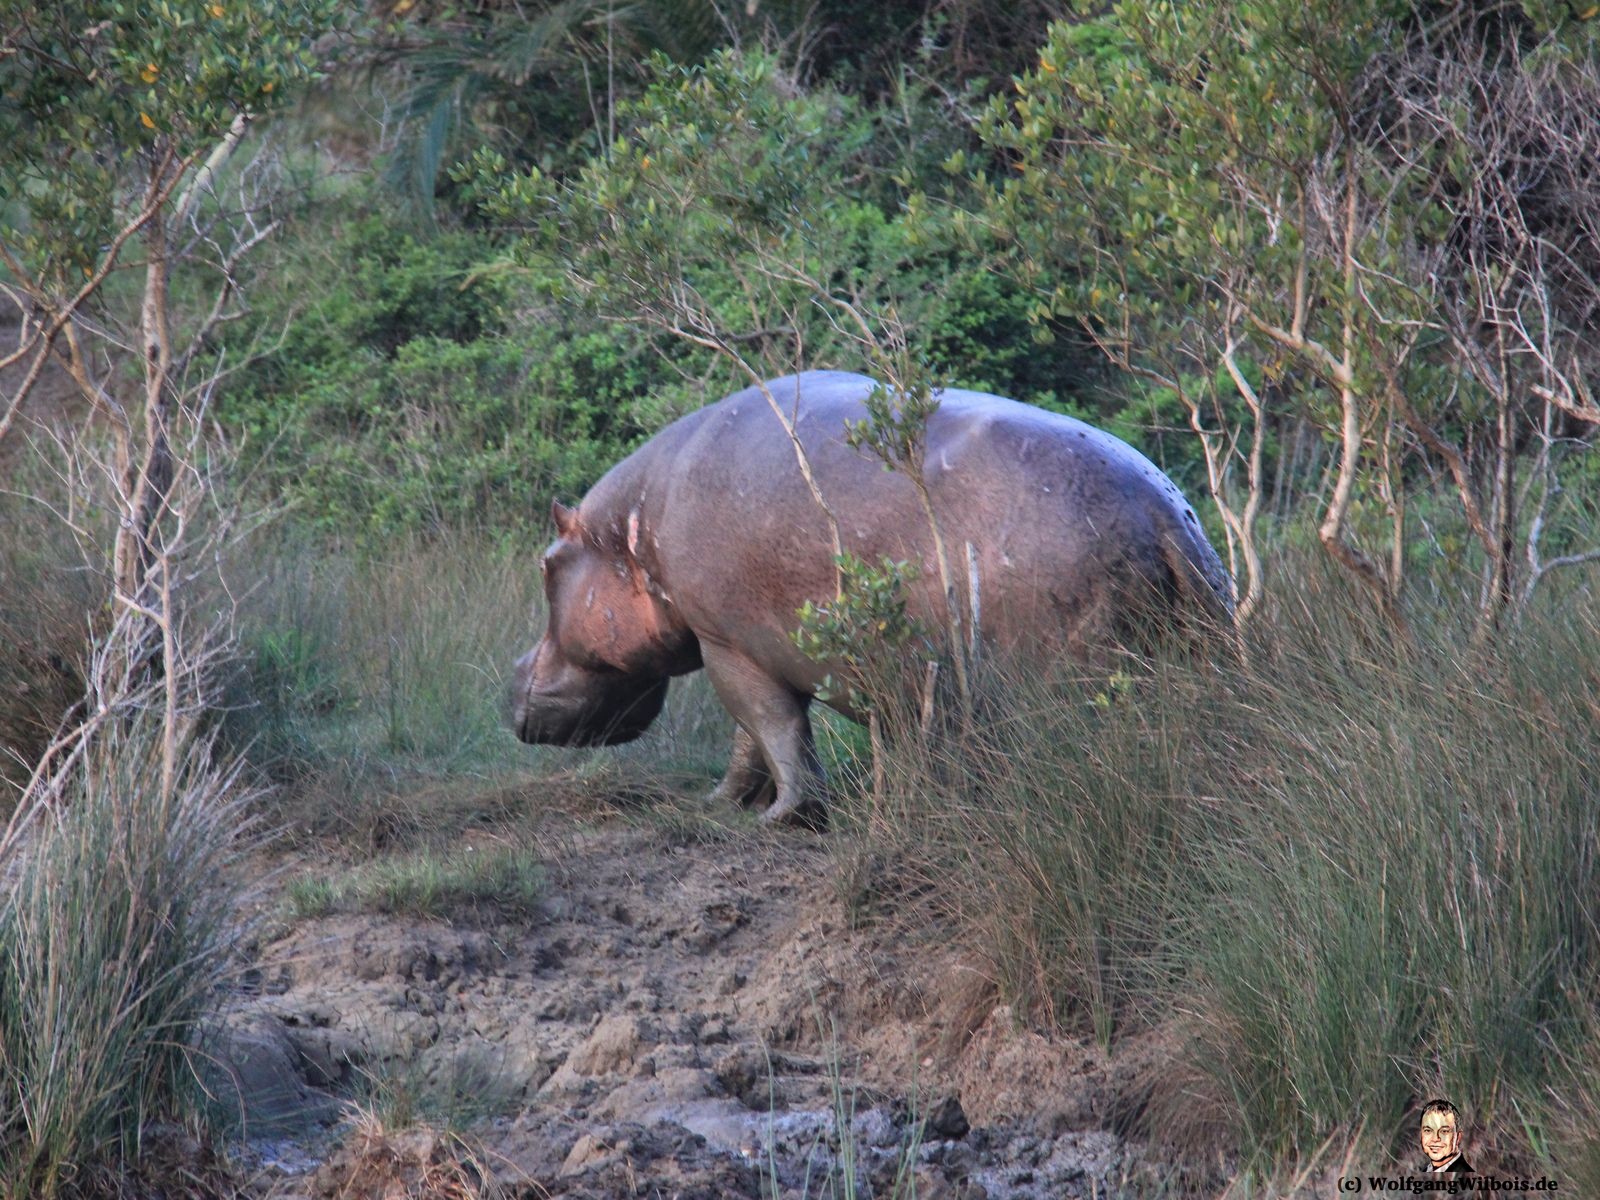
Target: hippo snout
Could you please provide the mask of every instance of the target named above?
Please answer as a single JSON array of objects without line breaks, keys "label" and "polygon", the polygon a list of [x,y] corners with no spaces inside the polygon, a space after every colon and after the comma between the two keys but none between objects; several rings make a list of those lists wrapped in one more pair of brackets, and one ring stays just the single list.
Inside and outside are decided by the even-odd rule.
[{"label": "hippo snout", "polygon": [[520,740],[527,742],[532,740],[524,734],[530,708],[529,699],[533,684],[533,668],[537,651],[536,647],[518,659],[513,669],[511,682],[506,694],[505,714],[507,722]]},{"label": "hippo snout", "polygon": [[566,665],[552,672],[548,653],[541,658],[539,647],[520,658],[514,669],[508,707],[509,725],[523,743],[574,746],[598,746],[622,744],[643,735],[663,707],[669,680],[665,677],[637,677],[617,672],[589,671]]}]

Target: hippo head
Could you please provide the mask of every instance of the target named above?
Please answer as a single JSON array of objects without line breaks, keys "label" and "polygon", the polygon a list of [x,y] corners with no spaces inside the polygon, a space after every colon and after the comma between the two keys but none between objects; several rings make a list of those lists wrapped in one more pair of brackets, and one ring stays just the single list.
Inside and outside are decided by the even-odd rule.
[{"label": "hippo head", "polygon": [[557,503],[552,510],[559,535],[540,561],[550,619],[542,639],[515,664],[510,717],[514,732],[523,742],[583,746],[620,744],[641,736],[662,709],[675,659],[673,632],[662,605],[632,554],[624,548],[607,549],[599,538],[585,528],[578,513]]}]

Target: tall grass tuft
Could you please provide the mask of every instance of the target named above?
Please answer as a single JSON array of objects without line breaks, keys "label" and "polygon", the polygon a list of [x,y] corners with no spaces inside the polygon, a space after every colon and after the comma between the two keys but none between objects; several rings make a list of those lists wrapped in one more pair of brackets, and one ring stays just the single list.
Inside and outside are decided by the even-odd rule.
[{"label": "tall grass tuft", "polygon": [[1193,739],[1197,710],[1179,703],[1146,703],[1144,696],[1169,696],[1191,682],[1163,669],[1138,682],[1124,667],[1095,677],[1066,666],[1041,675],[991,661],[977,675],[976,715],[965,727],[933,738],[907,727],[888,740],[882,795],[846,805],[838,818],[845,844],[887,857],[902,889],[929,897],[928,911],[943,913],[988,967],[1005,1000],[1056,1028],[1083,1029],[1107,1044],[1124,1024],[1148,1021],[1146,998],[1165,966],[1174,897],[1185,885],[1194,800],[1186,791],[1180,746]]},{"label": "tall grass tuft", "polygon": [[530,610],[539,590],[536,560],[488,537],[462,534],[437,540],[400,539],[380,556],[349,557],[320,546],[265,540],[253,549],[255,588],[238,615],[245,669],[230,689],[233,728],[258,761],[286,775],[340,764],[353,771],[478,772],[513,761],[515,745],[504,733],[504,704],[510,666],[534,638]]},{"label": "tall grass tuft", "polygon": [[199,469],[179,470],[151,532],[144,590],[113,605],[108,580],[110,514],[120,510],[95,489],[116,474],[99,468],[86,441],[25,456],[0,491],[0,750],[17,770],[0,789],[6,821],[0,832],[0,1196],[118,1194],[153,1128],[200,1123],[203,1106],[194,1059],[235,939],[231,864],[241,850],[246,799],[234,764],[212,753],[210,679],[228,650],[226,607],[195,603],[184,564],[205,563],[218,547]]},{"label": "tall grass tuft", "polygon": [[1566,1119],[1547,1090],[1549,1061],[1584,1061],[1593,1047],[1593,999],[1600,989],[1600,674],[1600,606],[1580,591],[1483,644],[1471,640],[1471,604],[1415,610],[1409,634],[1397,634],[1317,564],[1288,559],[1276,604],[1253,625],[1243,661],[1128,657],[1078,671],[991,662],[974,721],[959,731],[891,739],[883,796],[858,795],[838,816],[848,838],[884,841],[920,880],[918,909],[940,916],[986,965],[1001,993],[1043,1021],[1092,1032],[1104,1041],[1157,1024],[1175,1032],[1173,1074],[1186,1080],[1184,1102],[1149,1106],[1151,1130],[1181,1144],[1226,1130],[1248,1166],[1308,1159],[1327,1139],[1355,1140],[1367,1156],[1410,1162],[1417,1105],[1445,1094],[1471,1115],[1484,1161],[1530,1168],[1549,1159],[1547,1129]]},{"label": "tall grass tuft", "polygon": [[37,815],[29,836],[12,846],[0,902],[0,1193],[52,1197],[98,1171],[134,1159],[142,1132],[154,1122],[180,1120],[195,1112],[200,1099],[194,1071],[198,1029],[208,1013],[228,959],[232,909],[228,867],[238,851],[242,804],[233,770],[213,765],[206,745],[187,744],[171,792],[162,793],[164,723],[148,711],[104,723],[54,788],[50,811]]},{"label": "tall grass tuft", "polygon": [[1600,814],[1594,803],[1594,780],[1600,776],[1600,712],[1593,647],[1600,625],[1591,606],[1529,621],[1488,646],[1475,646],[1448,613],[1419,623],[1411,643],[1392,647],[1337,611],[1302,606],[1278,614],[1262,669],[1244,680],[1254,734],[1247,756],[1255,787],[1239,790],[1203,837],[1211,862],[1192,900],[1184,946],[1209,1070],[1232,1100],[1245,1143],[1265,1153],[1306,1153],[1306,1139],[1361,1120],[1406,1155],[1417,1102],[1438,1094],[1460,1099],[1483,1129],[1505,1131],[1507,1156],[1537,1148],[1516,1131],[1542,1103],[1548,1050],[1572,1045],[1600,970]]},{"label": "tall grass tuft", "polygon": [[1549,1148],[1542,1158],[1553,1163],[1564,1190],[1570,1188],[1578,1195],[1600,1195],[1600,1074],[1595,1067],[1600,1061],[1600,1007],[1593,996],[1584,1018],[1584,1030],[1554,1056],[1545,1104],[1531,1109],[1527,1116],[1534,1140],[1542,1139]]}]

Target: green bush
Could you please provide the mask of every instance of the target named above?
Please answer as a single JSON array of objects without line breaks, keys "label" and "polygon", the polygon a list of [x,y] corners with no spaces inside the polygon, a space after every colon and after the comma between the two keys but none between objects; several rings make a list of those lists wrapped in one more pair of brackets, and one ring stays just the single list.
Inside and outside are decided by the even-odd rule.
[{"label": "green bush", "polygon": [[993,239],[973,231],[954,209],[962,184],[955,174],[940,181],[936,199],[918,193],[925,163],[947,160],[969,138],[965,132],[928,133],[940,103],[931,93],[905,87],[890,103],[871,104],[827,86],[803,87],[770,55],[722,51],[691,67],[656,59],[645,93],[620,108],[618,143],[567,175],[515,170],[502,154],[485,149],[454,173],[480,200],[486,217],[517,232],[506,244],[507,258],[593,320],[632,328],[705,378],[748,384],[747,371],[773,377],[804,368],[870,369],[873,359],[856,322],[836,302],[853,303],[882,339],[902,330],[912,352],[949,381],[1059,404],[1083,386],[1091,358],[1075,338],[1040,339],[1031,297],[1002,287],[988,271]]},{"label": "green bush", "polygon": [[[491,238],[464,230],[420,238],[384,215],[313,223],[289,253],[279,276],[259,279],[257,308],[250,327],[235,334],[242,346],[286,322],[283,341],[233,379],[217,407],[223,425],[246,439],[245,459],[259,495],[292,506],[296,521],[330,534],[376,542],[397,532],[445,530],[484,521],[523,529],[543,523],[551,494],[578,495],[637,440],[641,431],[633,406],[654,387],[672,391],[661,364],[632,336],[596,325],[576,326],[554,309],[514,312],[514,290],[505,276],[476,270],[494,252]],[[340,245],[336,259],[321,249],[333,241]]]},{"label": "green bush", "polygon": [[[504,157],[486,151],[456,178],[485,204],[484,216],[532,235],[508,241],[482,224],[418,233],[360,190],[333,200],[294,229],[274,265],[254,278],[251,316],[226,332],[230,349],[273,346],[227,381],[216,408],[225,428],[243,436],[258,495],[293,505],[297,519],[328,533],[374,542],[399,531],[437,531],[471,523],[523,527],[542,520],[552,494],[576,495],[643,438],[671,419],[749,381],[710,351],[638,320],[620,292],[656,297],[686,283],[752,362],[773,376],[800,367],[869,368],[868,357],[825,308],[803,296],[770,294],[758,272],[763,262],[791,259],[832,289],[896,318],[941,379],[1059,408],[1081,401],[1100,374],[1099,362],[1065,326],[1036,325],[1033,299],[990,272],[993,243],[959,227],[950,202],[965,184],[935,167],[973,139],[950,122],[942,95],[910,84],[869,103],[821,85],[805,89],[764,56],[723,53],[697,69],[656,61],[646,93],[619,110],[625,142],[562,177],[518,176]],[[942,199],[906,202],[926,182]]]}]

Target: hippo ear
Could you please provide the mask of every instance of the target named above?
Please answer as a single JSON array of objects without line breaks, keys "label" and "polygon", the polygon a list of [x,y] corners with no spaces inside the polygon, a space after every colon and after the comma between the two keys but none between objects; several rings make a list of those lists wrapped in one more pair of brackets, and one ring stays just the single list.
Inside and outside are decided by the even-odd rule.
[{"label": "hippo ear", "polygon": [[580,528],[579,518],[577,510],[565,506],[558,500],[554,500],[552,504],[551,517],[561,538],[575,538]]}]

